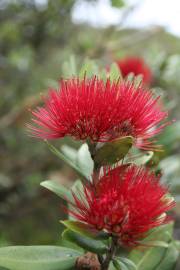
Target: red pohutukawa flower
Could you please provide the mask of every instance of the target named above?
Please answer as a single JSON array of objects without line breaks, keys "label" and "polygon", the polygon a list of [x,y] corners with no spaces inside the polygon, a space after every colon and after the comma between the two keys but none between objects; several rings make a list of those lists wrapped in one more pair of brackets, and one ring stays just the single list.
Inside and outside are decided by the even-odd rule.
[{"label": "red pohutukawa flower", "polygon": [[149,84],[151,83],[152,79],[152,74],[151,70],[147,64],[146,64],[142,58],[138,57],[126,57],[128,58],[124,58],[118,61],[117,62],[117,63],[119,67],[123,77],[126,77],[128,74],[133,73],[134,73],[135,76],[140,75],[144,76],[143,77],[143,82],[148,85]]},{"label": "red pohutukawa flower", "polygon": [[29,126],[33,135],[44,139],[49,139],[60,138],[66,136],[71,136],[78,140],[84,140],[89,139],[93,142],[107,142],[122,136],[130,136],[134,137],[135,145],[144,149],[148,149],[152,147],[149,139],[161,131],[164,126],[161,122],[167,117],[167,113],[162,110],[157,98],[154,97],[152,92],[147,90],[140,86],[136,87],[131,83],[117,81],[111,82],[108,78],[105,84],[101,79],[94,77],[91,79],[78,79],[61,80],[59,91],[54,90],[50,90],[48,95],[45,101],[45,105],[32,112],[34,125]]},{"label": "red pohutukawa flower", "polygon": [[134,165],[126,168],[122,166],[112,170],[104,171],[104,176],[101,177],[95,188],[93,185],[85,185],[83,191],[78,192],[77,194],[73,193],[74,200],[70,214],[77,219],[90,225],[90,227],[99,230],[104,230],[118,237],[120,243],[127,245],[135,245],[146,236],[149,230],[158,226],[165,224],[171,220],[165,213],[174,206],[174,201],[167,196],[168,191],[167,188],[160,184],[158,177],[148,170],[141,167],[139,168]]}]

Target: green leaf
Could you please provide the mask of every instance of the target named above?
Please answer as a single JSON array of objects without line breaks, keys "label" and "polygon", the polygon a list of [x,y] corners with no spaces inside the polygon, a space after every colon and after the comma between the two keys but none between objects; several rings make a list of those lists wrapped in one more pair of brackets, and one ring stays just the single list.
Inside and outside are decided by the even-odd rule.
[{"label": "green leaf", "polygon": [[91,237],[95,237],[95,234],[93,233],[91,233],[91,228],[86,224],[82,222],[78,221],[68,220],[63,220],[65,221],[60,221],[64,226],[71,230],[84,236]]},{"label": "green leaf", "polygon": [[81,172],[83,172],[83,175],[85,175],[87,179],[88,178],[91,176],[93,169],[94,166],[93,161],[90,154],[88,146],[85,142],[84,144],[80,145],[82,146],[78,149],[78,151],[75,149],[66,145],[61,146],[61,150],[66,157],[67,158],[78,167]]},{"label": "green leaf", "polygon": [[67,229],[63,232],[62,237],[66,240],[72,242],[76,244],[81,247],[87,251],[88,251],[99,254],[103,254],[107,251],[107,247],[105,245],[102,241],[93,239],[85,236],[83,236],[78,233],[76,233],[68,229]]},{"label": "green leaf", "polygon": [[97,73],[98,75],[98,67],[95,62],[95,61],[88,59],[86,59],[85,63],[83,65],[80,70],[79,75],[79,77],[83,79],[84,77],[85,76],[89,78],[90,77],[92,77],[96,75]]},{"label": "green leaf", "polygon": [[167,248],[169,245],[169,244],[163,241],[157,241],[153,240],[155,241],[142,241],[140,242],[142,245],[147,243],[149,246],[158,247],[163,247]]},{"label": "green leaf", "polygon": [[124,263],[119,260],[115,259],[113,259],[113,263],[114,267],[118,270],[128,270],[128,268]]},{"label": "green leaf", "polygon": [[144,155],[143,155],[135,160],[135,164],[138,165],[144,165],[150,161],[153,156],[154,153],[151,151],[146,152]]},{"label": "green leaf", "polygon": [[119,260],[118,261],[122,262],[124,264],[128,267],[129,270],[136,270],[137,268],[134,262],[127,258],[123,257],[117,257],[115,258]]},{"label": "green leaf", "polygon": [[69,229],[73,231],[74,232],[79,233],[80,235],[92,238],[101,239],[106,239],[110,236],[108,234],[104,232],[100,232],[97,230],[91,228],[88,224],[78,221],[69,220],[61,221],[61,223]]},{"label": "green leaf", "polygon": [[111,81],[118,81],[119,79],[122,80],[122,76],[119,68],[117,64],[116,63],[112,63],[114,64],[111,64],[109,74],[108,74],[110,78]]},{"label": "green leaf", "polygon": [[153,156],[154,153],[152,151],[148,151],[144,154],[137,155],[139,156],[137,158],[136,155],[133,159],[133,157],[127,158],[127,162],[134,163],[137,165],[144,165],[150,161]]},{"label": "green leaf", "polygon": [[113,7],[120,8],[124,6],[125,4],[123,0],[111,0],[111,4]]},{"label": "green leaf", "polygon": [[63,199],[67,200],[65,199],[71,200],[73,198],[70,191],[65,187],[63,186],[59,183],[54,181],[48,180],[46,181],[44,181],[40,183],[40,185],[46,188],[54,193]]},{"label": "green leaf", "polygon": [[162,258],[165,254],[166,248],[158,247],[150,247],[145,250],[145,252],[144,252],[137,250],[132,251],[130,255],[130,259],[135,262],[137,266],[137,270],[145,270],[143,269],[150,270],[154,270],[160,262]]},{"label": "green leaf", "polygon": [[133,138],[129,136],[127,136],[115,140],[111,142],[106,143],[101,147],[98,149],[97,150],[94,158],[95,162],[101,165],[103,165],[112,164],[117,162],[123,158],[127,154],[133,143]]},{"label": "green leaf", "polygon": [[109,270],[116,270],[117,268],[112,264],[114,263],[110,262]]},{"label": "green leaf", "polygon": [[80,148],[77,153],[76,159],[76,163],[77,165],[83,173],[85,176],[86,174],[86,178],[89,178],[91,175],[93,171],[94,164],[89,151],[88,145],[86,143],[84,144],[80,147]]},{"label": "green leaf", "polygon": [[56,149],[53,145],[46,141],[47,144],[52,153],[53,153],[58,157],[69,165],[78,172],[78,174],[84,177],[86,177],[86,176],[83,172],[72,160],[68,158],[62,153]]},{"label": "green leaf", "polygon": [[13,246],[11,247],[6,247],[0,248],[0,266],[7,268],[11,270],[60,270],[64,270],[71,269],[75,264],[77,258],[83,254],[72,249],[55,246]]},{"label": "green leaf", "polygon": [[169,247],[166,252],[162,260],[156,269],[157,270],[174,270],[179,256],[179,251],[178,251],[174,242],[171,242],[169,245]]},{"label": "green leaf", "polygon": [[72,147],[71,147],[67,145],[63,145],[61,148],[61,150],[65,156],[73,162],[75,163],[76,161],[77,153],[78,151]]},{"label": "green leaf", "polygon": [[[165,254],[167,250],[167,247],[157,247],[151,246],[153,247],[146,247],[148,248],[143,247],[144,251],[142,252],[141,248],[137,248],[130,252],[129,257],[136,265],[137,266],[137,270],[145,270],[143,269],[150,270],[154,270],[158,266]],[[158,228],[154,230],[152,230],[152,233],[145,239],[148,240],[143,242],[149,242],[153,240],[159,241],[163,241],[168,243],[171,241],[171,237],[173,225],[171,222],[171,224],[165,225]]]},{"label": "green leaf", "polygon": [[157,241],[157,240],[169,242],[167,239],[167,234],[170,238],[170,239],[172,238],[174,223],[172,222],[168,223],[170,224],[166,224],[158,227],[151,230],[148,235],[144,240],[145,243],[145,240],[148,244],[148,241]]}]

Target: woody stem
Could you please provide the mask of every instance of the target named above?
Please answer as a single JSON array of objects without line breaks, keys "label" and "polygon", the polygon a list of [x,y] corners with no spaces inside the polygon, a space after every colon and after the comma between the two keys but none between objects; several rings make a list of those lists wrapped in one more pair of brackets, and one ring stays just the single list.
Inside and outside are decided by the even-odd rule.
[{"label": "woody stem", "polygon": [[108,270],[110,263],[114,256],[117,248],[117,238],[112,237],[112,240],[111,245],[106,255],[106,257],[102,263],[101,264],[101,269],[104,270]]}]

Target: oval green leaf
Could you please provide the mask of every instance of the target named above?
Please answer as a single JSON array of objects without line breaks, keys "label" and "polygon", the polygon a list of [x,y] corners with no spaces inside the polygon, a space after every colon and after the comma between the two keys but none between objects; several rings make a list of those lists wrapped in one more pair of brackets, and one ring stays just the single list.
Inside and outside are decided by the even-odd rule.
[{"label": "oval green leaf", "polygon": [[12,246],[10,247],[6,247],[0,248],[0,266],[7,268],[11,270],[66,270],[71,269],[75,264],[77,258],[83,254],[75,250],[67,248],[54,246]]},{"label": "oval green leaf", "polygon": [[123,257],[116,257],[117,260],[121,262],[127,266],[129,270],[136,270],[137,268],[134,262],[131,260],[127,258]]},{"label": "oval green leaf", "polygon": [[156,269],[157,270],[174,270],[179,256],[179,252],[176,247],[174,243],[172,241],[169,245],[169,247],[166,252],[161,262]]},{"label": "oval green leaf", "polygon": [[[149,247],[144,247],[144,251],[142,253],[142,250],[137,248],[132,251],[129,255],[129,259],[133,261],[136,265],[137,266],[137,270],[145,270],[143,269],[150,270],[155,270],[156,268],[164,257],[166,253],[167,249],[167,247],[157,247],[151,246]],[[163,241],[167,243],[168,244],[171,240],[172,236],[171,235],[172,233],[173,223],[169,223],[171,224],[164,225],[154,230],[152,230],[152,233],[145,239],[144,240],[144,244],[148,245],[148,241],[150,243],[151,241],[156,239],[156,241]]]},{"label": "oval green leaf", "polygon": [[107,251],[107,247],[105,245],[102,241],[93,239],[85,236],[82,236],[78,233],[76,233],[68,229],[66,229],[63,233],[62,235],[63,239],[64,239],[71,242],[76,244],[81,247],[85,250],[88,251],[98,254],[103,254]]},{"label": "oval green leaf", "polygon": [[69,229],[73,231],[74,232],[79,233],[80,235],[92,238],[101,239],[108,239],[109,237],[109,235],[108,234],[104,232],[100,232],[96,230],[91,228],[88,224],[78,221],[69,220],[61,221],[61,223]]},{"label": "oval green leaf", "polygon": [[116,259],[114,259],[113,262],[114,267],[118,270],[129,270],[127,266],[122,262]]},{"label": "oval green leaf", "polygon": [[89,178],[91,175],[93,171],[93,167],[94,167],[93,161],[90,154],[88,146],[85,142],[79,149],[77,153],[76,159],[76,163],[77,165],[83,173],[85,176],[86,174],[86,178]]},{"label": "oval green leaf", "polygon": [[97,164],[102,165],[110,165],[117,162],[123,158],[124,158],[132,146],[133,144],[133,138],[130,136],[125,136],[127,137],[122,137],[111,142],[105,143],[103,146],[96,150],[96,153],[94,159]]},{"label": "oval green leaf", "polygon": [[75,163],[76,158],[77,154],[77,150],[75,148],[71,147],[68,145],[64,144],[63,146],[62,144],[61,150],[65,156],[73,162]]},{"label": "oval green leaf", "polygon": [[40,183],[40,185],[46,188],[54,193],[60,197],[65,200],[72,200],[72,198],[73,198],[71,193],[67,188],[63,186],[59,183],[54,181],[48,180],[46,181],[44,181]]},{"label": "oval green leaf", "polygon": [[86,177],[86,176],[83,172],[76,164],[77,163],[72,162],[74,161],[72,160],[65,155],[57,149],[55,148],[57,147],[55,147],[46,140],[45,142],[46,142],[51,152],[56,155],[56,156],[62,160],[67,164],[73,168],[80,176]]},{"label": "oval green leaf", "polygon": [[152,158],[154,153],[151,151],[147,151],[146,153],[135,159],[130,162],[132,162],[136,164],[137,165],[144,165],[149,162]]}]

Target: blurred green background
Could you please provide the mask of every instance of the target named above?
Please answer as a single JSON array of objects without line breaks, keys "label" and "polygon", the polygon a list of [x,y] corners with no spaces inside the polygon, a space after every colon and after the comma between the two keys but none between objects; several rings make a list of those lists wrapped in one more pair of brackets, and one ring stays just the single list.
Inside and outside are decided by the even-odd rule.
[{"label": "blurred green background", "polygon": [[[47,179],[57,179],[62,183],[70,186],[76,177],[72,169],[52,155],[45,144],[28,136],[25,125],[30,119],[29,109],[34,107],[41,103],[40,93],[46,93],[48,88],[56,86],[56,81],[63,76],[67,76],[74,67],[74,60],[79,70],[87,58],[94,59],[101,68],[106,67],[116,59],[129,55],[137,55],[144,58],[154,73],[153,89],[162,94],[165,105],[170,111],[170,119],[176,119],[176,123],[171,126],[158,138],[159,142],[165,145],[165,151],[154,156],[154,165],[165,173],[163,181],[167,181],[178,202],[180,196],[180,111],[179,107],[180,97],[180,38],[168,32],[161,26],[137,29],[123,26],[123,20],[128,20],[133,9],[126,1],[112,0],[109,5],[123,12],[120,20],[117,26],[96,27],[83,23],[76,24],[72,18],[72,11],[77,4],[76,0],[62,0],[44,1],[24,0],[6,1],[0,1],[0,89],[1,93],[0,106],[0,234],[0,245],[11,244],[54,244],[58,242],[60,237],[60,228],[59,219],[63,217],[61,202],[56,196],[39,186],[40,182]],[[176,220],[176,237],[180,238],[180,206],[177,202],[177,207],[173,214]],[[56,141],[58,147],[66,143],[77,148],[79,144],[67,139]],[[86,1],[94,5],[95,1]]]}]

